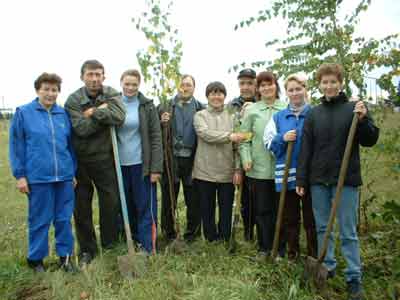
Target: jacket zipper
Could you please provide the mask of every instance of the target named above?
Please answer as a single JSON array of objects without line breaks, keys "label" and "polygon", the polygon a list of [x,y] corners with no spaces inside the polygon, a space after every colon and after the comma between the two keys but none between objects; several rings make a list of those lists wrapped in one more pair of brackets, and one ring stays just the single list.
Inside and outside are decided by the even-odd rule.
[{"label": "jacket zipper", "polygon": [[53,152],[55,167],[55,173],[56,181],[58,181],[58,166],[56,150],[55,132],[54,126],[52,118],[50,111],[48,111],[48,113],[50,124],[51,131],[52,137],[53,148]]}]

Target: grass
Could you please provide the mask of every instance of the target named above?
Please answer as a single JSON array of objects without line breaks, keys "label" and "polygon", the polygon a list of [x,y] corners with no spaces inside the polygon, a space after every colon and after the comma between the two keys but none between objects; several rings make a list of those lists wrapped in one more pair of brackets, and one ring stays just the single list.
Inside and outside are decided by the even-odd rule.
[{"label": "grass", "polygon": [[[284,260],[278,264],[255,262],[252,258],[256,255],[255,245],[240,240],[238,250],[235,255],[229,254],[224,245],[216,243],[207,243],[201,240],[190,245],[185,253],[178,256],[170,254],[163,248],[149,260],[149,268],[144,277],[130,281],[121,278],[117,266],[117,256],[126,254],[126,247],[122,243],[114,249],[102,252],[86,270],[74,275],[58,271],[55,266],[57,259],[54,250],[52,233],[50,241],[51,255],[46,261],[51,271],[39,276],[33,273],[27,266],[25,261],[27,245],[27,199],[16,191],[14,178],[9,174],[7,142],[8,138],[6,123],[0,123],[0,139],[2,147],[0,151],[0,232],[0,299],[37,300],[64,299],[94,299],[99,300],[122,299],[188,299],[192,300],[209,299],[280,299],[301,300],[346,299],[345,286],[342,271],[344,267],[344,261],[339,254],[339,276],[330,281],[325,292],[320,294],[302,281],[303,267],[302,262],[294,264]],[[381,217],[382,203],[388,200],[398,200],[399,178],[392,165],[400,164],[398,153],[393,152],[393,131],[398,130],[400,114],[388,114],[378,120],[383,123],[380,142],[385,149],[377,147],[363,152],[363,162],[368,170],[364,174],[364,182],[369,184],[370,189],[362,188],[362,199],[367,201],[375,192],[376,196],[365,208],[366,219],[362,218],[360,237],[364,272],[364,284],[366,299],[391,299],[400,277],[400,232],[396,223],[384,223]],[[183,225],[184,205],[180,198],[181,221]]]}]

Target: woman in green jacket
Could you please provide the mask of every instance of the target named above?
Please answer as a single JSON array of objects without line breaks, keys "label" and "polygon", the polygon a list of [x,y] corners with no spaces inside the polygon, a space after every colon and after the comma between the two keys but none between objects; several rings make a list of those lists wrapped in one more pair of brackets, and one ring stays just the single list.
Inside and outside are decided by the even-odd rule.
[{"label": "woman in green jacket", "polygon": [[[255,216],[257,235],[259,258],[267,257],[272,248],[278,203],[277,193],[275,192],[274,177],[274,172],[275,160],[272,154],[265,149],[263,142],[263,136],[266,125],[272,117],[273,114],[285,108],[287,104],[279,100],[279,96],[280,88],[274,73],[265,71],[258,74],[256,79],[257,83],[257,92],[259,101],[253,104],[247,108],[240,128],[241,132],[248,132],[252,133],[252,139],[246,142],[240,143],[240,154],[244,171],[249,179],[250,186],[252,193],[254,206],[251,212]],[[283,255],[283,249],[280,249],[280,255]]]}]

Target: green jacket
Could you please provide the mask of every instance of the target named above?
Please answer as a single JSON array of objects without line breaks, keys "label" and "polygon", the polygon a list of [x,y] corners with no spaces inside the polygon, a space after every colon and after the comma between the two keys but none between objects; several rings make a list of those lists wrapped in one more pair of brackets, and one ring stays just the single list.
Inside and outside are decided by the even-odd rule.
[{"label": "green jacket", "polygon": [[143,176],[147,176],[151,173],[162,173],[163,169],[163,153],[162,144],[160,123],[157,110],[152,100],[147,98],[139,91],[138,97],[139,101],[139,119],[142,150],[142,162]]},{"label": "green jacket", "polygon": [[243,165],[250,162],[252,163],[252,168],[246,174],[246,176],[257,179],[274,179],[275,164],[275,160],[271,152],[266,150],[263,143],[263,137],[265,128],[274,113],[286,108],[287,104],[278,100],[272,105],[268,105],[263,101],[260,100],[246,109],[240,128],[240,132],[251,132],[253,135],[251,140],[247,142],[242,142],[239,147],[241,159]]},{"label": "green jacket", "polygon": [[[92,100],[88,96],[85,87],[78,89],[68,97],[65,104],[65,108],[69,114],[73,128],[72,143],[77,155],[78,161],[88,162],[92,162],[112,159],[112,146],[110,132],[110,126],[118,126],[122,124],[125,118],[125,110],[121,99],[121,95],[114,89],[107,86],[103,86],[103,90],[97,98]],[[84,111],[92,107],[96,108],[95,110],[91,117],[87,118],[83,115]],[[103,103],[107,103],[109,107],[100,109],[97,108]]]}]

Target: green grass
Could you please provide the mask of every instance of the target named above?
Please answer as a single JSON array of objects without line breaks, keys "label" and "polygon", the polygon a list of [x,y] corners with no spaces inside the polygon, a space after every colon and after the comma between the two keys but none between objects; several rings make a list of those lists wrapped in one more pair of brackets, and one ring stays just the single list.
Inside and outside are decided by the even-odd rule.
[{"label": "green grass", "polygon": [[[94,299],[98,300],[123,299],[189,299],[193,300],[208,299],[263,299],[280,300],[284,299],[299,300],[346,299],[345,286],[342,271],[344,267],[344,261],[339,254],[339,275],[329,283],[325,293],[318,295],[312,287],[305,285],[302,279],[303,269],[302,263],[292,264],[284,260],[278,264],[266,263],[257,263],[252,260],[256,253],[255,246],[240,240],[236,255],[229,254],[223,244],[210,244],[200,240],[190,245],[183,255],[172,255],[162,248],[157,255],[150,259],[147,273],[143,277],[129,281],[120,277],[117,264],[117,256],[127,254],[125,244],[120,244],[114,249],[101,253],[87,269],[74,275],[57,271],[55,266],[57,259],[54,250],[54,239],[52,233],[50,241],[50,257],[45,260],[51,270],[40,276],[33,273],[27,266],[25,261],[27,245],[27,199],[16,191],[14,178],[9,174],[7,140],[7,123],[0,123],[0,196],[0,299],[36,300],[65,299]],[[380,151],[378,147],[363,152],[364,163],[369,170],[364,175],[364,183],[374,180],[369,191],[363,188],[362,199],[368,199],[373,191],[378,197],[365,207],[367,219],[361,218],[361,241],[366,299],[391,299],[391,294],[400,277],[400,231],[395,223],[385,224],[380,217],[382,203],[388,200],[398,200],[399,176],[393,166],[400,163],[399,154],[390,150],[393,139],[393,131],[399,129],[400,114],[388,114],[381,120],[383,123],[380,141],[387,149]],[[179,206],[182,227],[184,221],[184,205],[181,198]],[[376,218],[371,217],[372,212]]]}]

